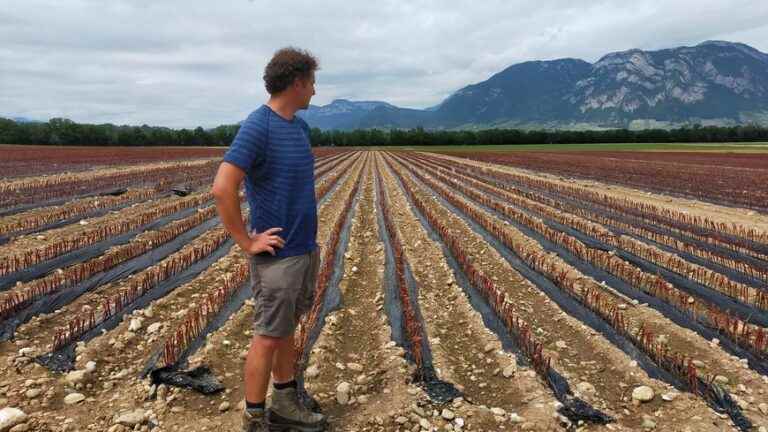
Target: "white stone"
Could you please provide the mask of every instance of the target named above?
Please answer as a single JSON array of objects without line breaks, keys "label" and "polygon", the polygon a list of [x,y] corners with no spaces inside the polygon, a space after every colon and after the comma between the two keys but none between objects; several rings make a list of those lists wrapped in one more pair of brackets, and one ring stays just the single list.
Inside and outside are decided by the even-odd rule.
[{"label": "white stone", "polygon": [[312,365],[311,365],[306,369],[305,374],[304,374],[306,378],[314,378],[318,376],[320,372],[318,366],[314,364]]},{"label": "white stone", "polygon": [[422,418],[419,422],[420,427],[425,430],[430,430],[431,426],[431,423],[426,419]]},{"label": "white stone", "polygon": [[493,407],[492,406],[491,411],[494,415],[502,416],[506,415],[506,411],[504,409],[497,407]]},{"label": "white stone", "polygon": [[578,392],[584,395],[593,395],[597,392],[595,388],[591,383],[584,381],[583,382],[579,382],[576,386]]},{"label": "white stone", "polygon": [[91,373],[95,371],[96,369],[96,362],[92,361],[88,361],[85,366],[85,371],[89,373]]},{"label": "white stone", "polygon": [[357,372],[361,372],[363,370],[363,366],[357,363],[356,363],[350,362],[352,363],[347,363],[346,366],[349,370]]},{"label": "white stone", "polygon": [[162,327],[162,322],[156,322],[152,324],[150,324],[147,328],[147,334],[153,334],[160,330]]},{"label": "white stone", "polygon": [[83,394],[79,393],[72,393],[65,396],[64,401],[65,404],[70,405],[78,403],[84,400],[85,400],[85,396]]},{"label": "white stone", "polygon": [[117,417],[115,422],[126,426],[134,426],[138,424],[142,424],[146,419],[146,412],[142,409],[136,409],[133,411],[126,412]]},{"label": "white stone", "polygon": [[504,368],[502,371],[502,375],[507,378],[514,376],[517,370],[516,364],[512,363]]},{"label": "white stone", "polygon": [[225,402],[227,401],[223,402],[219,405],[218,410],[221,412],[225,412],[229,410],[230,406],[229,402]]},{"label": "white stone", "polygon": [[455,415],[451,410],[447,409],[443,409],[441,413],[442,418],[446,419],[447,420],[451,420],[455,418]]},{"label": "white stone", "polygon": [[348,404],[350,399],[351,385],[347,382],[341,382],[336,389],[336,399],[339,404],[344,405]]},{"label": "white stone", "polygon": [[632,395],[632,399],[642,402],[646,402],[651,401],[654,397],[654,393],[653,389],[647,386],[639,386],[633,390]]},{"label": "white stone", "polygon": [[516,413],[511,413],[509,417],[509,421],[513,423],[521,423],[525,420]]},{"label": "white stone", "polygon": [[131,319],[128,330],[131,332],[135,332],[142,328],[143,320],[140,318],[136,317]]},{"label": "white stone", "polygon": [[86,378],[88,374],[88,370],[76,370],[68,373],[65,378],[65,381],[72,386],[82,383]]},{"label": "white stone", "polygon": [[25,393],[25,396],[30,399],[36,398],[38,396],[43,392],[42,389],[38,388],[30,388],[32,389],[28,389]]},{"label": "white stone", "polygon": [[670,392],[662,395],[662,399],[665,401],[673,401],[678,395],[679,394],[674,392]]},{"label": "white stone", "polygon": [[27,414],[17,408],[11,407],[4,407],[0,412],[0,432],[4,432],[7,431],[14,426],[23,422],[28,418]]}]

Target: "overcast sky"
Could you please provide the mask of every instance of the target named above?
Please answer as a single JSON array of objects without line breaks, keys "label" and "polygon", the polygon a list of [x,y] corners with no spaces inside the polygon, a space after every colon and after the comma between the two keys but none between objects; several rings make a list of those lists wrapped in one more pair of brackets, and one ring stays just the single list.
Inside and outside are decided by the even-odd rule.
[{"label": "overcast sky", "polygon": [[160,125],[175,127],[213,126],[238,122],[267,99],[261,76],[273,51],[289,44],[309,49],[321,62],[313,104],[324,105],[339,97],[355,100],[383,100],[403,107],[422,108],[433,106],[464,85],[482,81],[509,65],[528,60],[574,57],[593,62],[608,52],[633,48],[656,49],[695,44],[710,39],[737,40],[768,53],[768,0],[603,0],[538,0],[428,1],[406,0],[355,1],[175,0],[4,0],[0,15],[0,116],[20,116],[44,120],[61,115],[79,122]]}]

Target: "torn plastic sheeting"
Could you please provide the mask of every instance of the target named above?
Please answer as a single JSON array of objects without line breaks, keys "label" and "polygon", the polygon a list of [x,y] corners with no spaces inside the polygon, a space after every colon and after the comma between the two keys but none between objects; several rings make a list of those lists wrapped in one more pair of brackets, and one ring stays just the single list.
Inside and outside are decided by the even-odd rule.
[{"label": "torn plastic sheeting", "polygon": [[[551,288],[558,289],[552,282],[532,270],[515,255],[504,245],[475,222],[440,196],[435,194],[437,199],[468,224],[487,241],[519,272],[538,286],[569,315],[573,316],[597,331],[632,358],[653,378],[664,380],[681,390],[687,390],[688,386],[664,369],[659,366],[643,352],[609,326],[593,312],[588,310],[580,303],[575,304],[585,310],[579,312],[579,316],[574,315],[569,309],[562,306],[568,302],[561,303],[562,295],[550,296]],[[703,396],[712,408],[721,413],[727,413],[737,425],[747,426],[741,430],[749,430],[751,425],[725,390],[706,383],[699,379],[699,386],[708,389]],[[528,229],[534,239],[544,239],[538,234]],[[535,279],[527,275],[532,272],[539,276]],[[720,397],[712,397],[714,387]],[[489,211],[486,206],[475,203],[480,207]],[[540,283],[537,279],[543,279],[544,284]],[[418,178],[414,180],[423,185]],[[523,265],[518,267],[514,261]],[[600,328],[606,327],[607,333]],[[589,320],[583,319],[591,315]],[[598,324],[597,328],[593,324]]]},{"label": "torn plastic sheeting", "polygon": [[170,215],[163,217],[124,233],[75,250],[15,272],[0,277],[0,291],[6,290],[12,287],[19,281],[24,282],[32,280],[45,275],[59,268],[81,262],[103,254],[107,250],[115,246],[127,243],[134,237],[145,231],[157,229],[169,223],[192,215],[200,208],[207,206],[213,201],[209,201],[198,206],[180,210]]},{"label": "torn plastic sheeting", "polygon": [[203,365],[188,371],[181,371],[164,368],[156,370],[152,372],[152,381],[156,383],[163,383],[170,386],[191,389],[206,395],[214,394],[226,389],[216,377],[212,370],[207,366]]},{"label": "torn plastic sheeting", "polygon": [[71,224],[83,219],[98,217],[102,216],[110,212],[120,210],[135,204],[145,202],[151,199],[157,199],[170,195],[165,193],[148,198],[135,200],[115,206],[101,209],[97,209],[91,212],[74,216],[67,219],[60,220],[43,226],[25,230],[12,232],[4,235],[0,235],[0,245],[4,244],[16,237],[32,234],[52,229]]},{"label": "torn plastic sheeting", "polygon": [[[207,335],[217,330],[227,322],[230,317],[240,309],[247,299],[252,296],[251,279],[247,278],[241,286],[229,299],[215,317],[188,346],[179,356],[177,361],[174,365],[158,368],[157,364],[162,356],[164,345],[160,347],[153,353],[141,374],[142,378],[149,375],[153,383],[194,389],[204,394],[216,393],[224,388],[206,366],[201,366],[188,371],[183,370],[187,363],[187,359],[206,343]],[[216,382],[218,386],[211,385]]]},{"label": "torn plastic sheeting", "polygon": [[[471,284],[451,252],[447,248],[442,240],[411,200],[406,194],[406,199],[429,236],[440,245],[449,264],[457,277],[457,281],[470,299],[470,303],[481,315],[486,326],[498,336],[502,343],[503,348],[516,354],[516,360],[519,365],[529,365],[525,355],[514,341],[512,336],[484,298]],[[554,368],[549,367],[548,384],[555,396],[563,405],[559,412],[573,422],[586,421],[603,424],[613,422],[613,418],[597,410],[586,402],[574,396],[567,381]],[[454,208],[438,195],[434,194],[444,205],[449,205],[449,209]],[[468,221],[453,209],[452,211],[471,225],[474,221]],[[538,279],[549,282],[539,275]],[[398,178],[394,180],[403,187]],[[421,182],[414,177],[414,181]]]},{"label": "torn plastic sheeting", "polygon": [[179,250],[192,239],[214,226],[218,223],[219,218],[215,217],[181,234],[171,241],[163,244],[145,253],[118,265],[106,271],[97,274],[73,286],[50,294],[35,301],[30,305],[20,310],[0,324],[0,341],[6,341],[12,338],[17,328],[35,316],[44,313],[50,313],[69,303],[84,293],[88,292],[103,284],[112,282],[144,269],[154,264],[158,261]]},{"label": "torn plastic sheeting", "polygon": [[0,209],[0,217],[12,215],[21,212],[47,206],[51,206],[63,204],[75,199],[80,199],[98,196],[106,196],[104,195],[118,196],[128,191],[124,188],[112,189],[107,189],[101,192],[84,194],[72,196],[65,198],[55,198],[45,201],[15,206],[10,208]]},{"label": "torn plastic sheeting", "polygon": [[144,308],[152,302],[168,294],[178,287],[191,281],[216,261],[227,254],[235,242],[229,238],[212,253],[203,259],[194,263],[188,268],[155,286],[114,315],[79,337],[64,347],[56,351],[37,357],[35,361],[51,370],[58,372],[70,371],[74,368],[75,358],[75,348],[78,342],[91,340],[106,331],[113,329],[121,323],[124,316],[138,309]]}]

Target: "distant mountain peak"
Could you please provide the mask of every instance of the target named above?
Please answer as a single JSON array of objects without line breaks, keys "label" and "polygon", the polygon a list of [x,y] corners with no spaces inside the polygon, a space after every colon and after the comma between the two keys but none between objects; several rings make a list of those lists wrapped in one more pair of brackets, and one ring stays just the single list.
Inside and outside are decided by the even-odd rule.
[{"label": "distant mountain peak", "polygon": [[670,127],[696,123],[701,124],[731,125],[749,123],[768,124],[768,55],[742,43],[712,40],[695,45],[656,50],[631,49],[608,53],[594,63],[572,58],[528,61],[511,65],[494,74],[484,81],[462,87],[434,106],[424,110],[409,110],[379,101],[353,101],[338,99],[322,107],[310,107],[307,122],[318,127],[347,129],[376,127],[477,128],[508,127],[537,128],[597,128]]}]

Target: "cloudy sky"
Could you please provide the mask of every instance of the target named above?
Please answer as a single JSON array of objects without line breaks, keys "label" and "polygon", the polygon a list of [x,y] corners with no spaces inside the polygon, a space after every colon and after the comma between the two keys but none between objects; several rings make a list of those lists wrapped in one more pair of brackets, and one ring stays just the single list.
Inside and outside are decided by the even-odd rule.
[{"label": "cloudy sky", "polygon": [[654,49],[696,44],[709,38],[742,42],[768,53],[768,3],[764,0],[543,0],[424,1],[416,0],[345,1],[185,0],[3,0],[0,16],[0,116],[19,116],[44,120],[61,115],[79,122],[160,125],[175,127],[213,126],[238,121],[267,99],[261,77],[268,58],[277,49],[290,44],[311,50],[321,61],[314,104],[323,105],[335,99],[384,100],[403,107],[422,108],[435,105],[452,92],[468,84],[482,81],[510,64],[528,60],[573,57],[594,61],[606,53],[633,48]]}]

